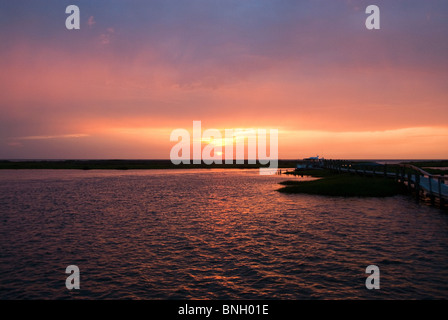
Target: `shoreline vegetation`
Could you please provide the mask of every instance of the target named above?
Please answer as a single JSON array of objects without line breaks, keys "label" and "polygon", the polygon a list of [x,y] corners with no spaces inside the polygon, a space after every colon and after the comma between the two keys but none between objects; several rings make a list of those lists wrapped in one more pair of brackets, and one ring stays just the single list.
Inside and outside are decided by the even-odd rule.
[{"label": "shoreline vegetation", "polygon": [[405,193],[404,187],[392,179],[380,177],[369,177],[356,175],[348,173],[339,174],[331,171],[323,169],[324,170],[313,170],[303,171],[303,175],[315,177],[319,179],[308,181],[287,180],[279,183],[284,186],[276,191],[284,193],[295,194],[299,193],[304,194],[344,197],[387,197]]},{"label": "shoreline vegetation", "polygon": [[[298,193],[329,196],[350,197],[386,197],[401,194],[406,194],[407,192],[405,187],[394,179],[378,176],[373,177],[362,175],[358,175],[355,173],[340,173],[325,169],[320,169],[306,170],[295,171],[288,174],[314,177],[319,179],[308,181],[289,180],[279,183],[285,187],[276,190],[283,193]],[[438,160],[428,161],[404,161],[401,163],[411,164],[424,170],[429,173],[439,175],[448,175],[448,160]],[[362,171],[363,165],[376,165],[379,172],[394,172],[397,167],[392,164],[386,166],[373,163],[366,163],[360,161],[353,162],[353,166],[358,167],[358,170]]]},{"label": "shoreline vegetation", "polygon": [[[208,165],[204,163],[200,164],[193,164],[187,165],[183,164],[177,165],[172,164],[170,160],[163,159],[161,160],[130,160],[114,159],[104,160],[99,160],[0,160],[0,169],[66,169],[89,170],[99,169],[110,170],[154,169],[198,169],[202,168],[207,169],[213,168],[232,169],[257,169],[261,167],[266,167],[269,165],[261,165],[257,162],[256,164],[248,164],[246,159],[244,164],[216,164]],[[417,162],[403,161],[402,163],[412,164],[423,169],[428,172],[434,174],[448,174],[448,160],[426,160]],[[288,169],[295,168],[298,160],[278,160],[278,169]],[[318,177],[328,176],[328,174],[321,170],[309,170],[308,175],[312,175]],[[361,165],[366,162],[360,160],[352,162]],[[393,164],[389,166],[393,169]]]},{"label": "shoreline vegetation", "polygon": [[[88,170],[111,170],[162,169],[258,169],[261,167],[268,167],[269,165],[252,164],[248,164],[246,159],[244,164],[214,164],[208,165],[204,163],[200,164],[196,164],[184,165],[186,164],[175,165],[169,160],[0,160],[0,169],[65,169]],[[278,169],[293,168],[296,166],[297,161],[293,160],[278,160]]]}]

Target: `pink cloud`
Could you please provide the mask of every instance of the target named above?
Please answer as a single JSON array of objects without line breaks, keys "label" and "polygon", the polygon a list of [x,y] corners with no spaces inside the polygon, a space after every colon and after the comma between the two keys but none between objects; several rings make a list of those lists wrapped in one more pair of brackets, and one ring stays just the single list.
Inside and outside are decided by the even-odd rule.
[{"label": "pink cloud", "polygon": [[94,21],[94,16],[90,16],[87,22],[87,24],[89,28],[93,28],[93,27],[96,23],[95,19]]},{"label": "pink cloud", "polygon": [[101,44],[106,45],[111,43],[113,36],[115,32],[115,29],[113,28],[107,28],[105,32],[100,35],[100,40]]},{"label": "pink cloud", "polygon": [[23,147],[23,144],[20,142],[10,142],[6,144],[11,147],[15,147],[19,148]]}]

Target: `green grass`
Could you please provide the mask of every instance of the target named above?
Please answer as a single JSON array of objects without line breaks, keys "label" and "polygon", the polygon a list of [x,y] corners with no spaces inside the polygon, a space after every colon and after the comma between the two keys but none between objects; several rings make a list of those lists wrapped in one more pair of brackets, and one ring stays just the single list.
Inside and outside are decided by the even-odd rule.
[{"label": "green grass", "polygon": [[309,181],[287,181],[280,183],[285,186],[277,191],[287,193],[299,193],[330,196],[355,197],[382,197],[393,196],[404,192],[403,187],[391,179],[376,177],[367,177],[348,174],[333,174],[317,180]]}]

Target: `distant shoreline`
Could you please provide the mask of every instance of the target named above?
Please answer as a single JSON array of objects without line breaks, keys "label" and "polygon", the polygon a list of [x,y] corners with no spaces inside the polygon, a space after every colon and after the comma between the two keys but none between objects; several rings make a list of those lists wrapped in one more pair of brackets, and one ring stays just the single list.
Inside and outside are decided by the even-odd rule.
[{"label": "distant shoreline", "polygon": [[[246,159],[244,164],[216,164],[208,165],[204,163],[200,164],[196,164],[184,165],[186,164],[175,165],[169,160],[115,160],[110,160],[0,160],[0,169],[62,169],[93,170],[97,169],[106,170],[116,170],[157,169],[257,169],[265,166],[258,163],[254,164],[248,164]],[[412,163],[420,167],[448,167],[448,160],[370,160],[372,161],[392,163],[397,163],[401,162]],[[299,160],[278,160],[278,169],[295,168]],[[365,162],[365,160],[351,160],[358,162]]]},{"label": "distant shoreline", "polygon": [[[88,170],[111,170],[162,169],[249,169],[258,169],[265,166],[258,164],[248,164],[246,159],[244,164],[214,164],[208,165],[204,163],[200,164],[196,164],[184,165],[186,164],[175,165],[169,160],[0,160],[0,169],[65,169]],[[297,161],[293,160],[279,160],[278,164],[278,168],[295,168]]]}]

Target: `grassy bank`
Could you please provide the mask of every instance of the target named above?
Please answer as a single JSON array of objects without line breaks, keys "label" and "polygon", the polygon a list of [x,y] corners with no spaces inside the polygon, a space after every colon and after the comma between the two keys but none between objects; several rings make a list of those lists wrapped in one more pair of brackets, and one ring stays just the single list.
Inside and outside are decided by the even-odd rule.
[{"label": "grassy bank", "polygon": [[[436,160],[432,161],[425,161],[411,162],[406,162],[422,169],[427,172],[433,174],[440,175],[445,174],[443,175],[448,175],[448,160]],[[434,167],[439,168],[441,168],[439,169],[434,169]],[[447,168],[445,169],[441,169],[442,168]]]},{"label": "grassy bank", "polygon": [[277,191],[287,193],[301,193],[318,195],[352,197],[385,197],[403,193],[404,191],[402,186],[401,186],[393,180],[379,177],[368,177],[349,174],[335,174],[326,172],[323,174],[310,174],[313,176],[319,176],[323,178],[311,181],[287,181],[280,183],[285,186]]},{"label": "grassy bank", "polygon": [[419,167],[448,167],[448,160],[434,160],[430,161],[426,161],[408,162],[403,162],[406,163],[411,164],[416,166]]}]

